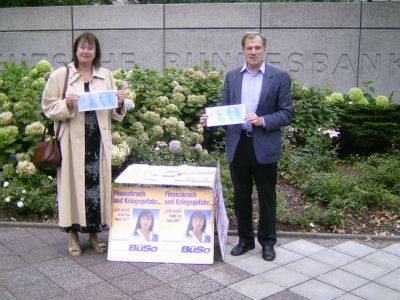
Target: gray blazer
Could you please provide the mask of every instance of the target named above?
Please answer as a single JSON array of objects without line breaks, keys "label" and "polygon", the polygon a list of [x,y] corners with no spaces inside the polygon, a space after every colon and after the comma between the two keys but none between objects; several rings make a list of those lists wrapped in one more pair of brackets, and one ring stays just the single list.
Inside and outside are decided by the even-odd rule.
[{"label": "gray blazer", "polygon": [[[293,115],[293,108],[291,94],[291,82],[289,74],[266,63],[265,68],[259,102],[256,110],[256,114],[263,117],[265,123],[265,127],[253,126],[253,141],[255,153],[258,163],[262,164],[275,163],[279,161],[281,150],[281,128],[287,125],[292,121]],[[239,71],[243,68],[241,67],[227,73],[225,80],[222,105],[232,105],[241,103],[241,96],[243,72]],[[232,163],[241,132],[241,124],[235,124],[226,126],[225,141],[225,147],[228,161]]]}]

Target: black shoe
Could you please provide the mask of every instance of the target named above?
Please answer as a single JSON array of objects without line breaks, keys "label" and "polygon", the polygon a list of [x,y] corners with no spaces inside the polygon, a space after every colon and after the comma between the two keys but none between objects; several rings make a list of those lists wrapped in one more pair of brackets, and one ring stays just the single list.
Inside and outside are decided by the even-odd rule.
[{"label": "black shoe", "polygon": [[254,244],[250,244],[242,242],[239,242],[231,251],[231,255],[234,256],[239,256],[245,253],[250,250],[254,249],[255,247],[255,245]]},{"label": "black shoe", "polygon": [[262,247],[262,258],[267,261],[272,261],[274,260],[276,256],[273,246],[266,246]]}]

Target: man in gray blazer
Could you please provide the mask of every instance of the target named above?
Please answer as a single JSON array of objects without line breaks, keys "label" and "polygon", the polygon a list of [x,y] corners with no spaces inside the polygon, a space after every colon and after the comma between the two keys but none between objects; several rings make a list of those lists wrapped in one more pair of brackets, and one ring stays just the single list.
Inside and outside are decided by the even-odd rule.
[{"label": "man in gray blazer", "polygon": [[[222,105],[246,104],[246,123],[226,126],[225,147],[234,189],[234,207],[238,225],[239,243],[230,251],[233,256],[241,255],[255,247],[254,232],[252,222],[252,201],[253,179],[257,189],[259,205],[259,217],[257,239],[262,247],[262,258],[271,261],[275,259],[274,245],[276,244],[276,195],[277,167],[281,151],[281,128],[292,122],[293,112],[290,76],[285,72],[273,67],[265,62],[266,46],[266,39],[261,33],[246,33],[242,39],[242,48],[246,63],[241,67],[227,73],[225,80]],[[204,113],[200,119],[200,124],[205,125],[208,117]]]}]

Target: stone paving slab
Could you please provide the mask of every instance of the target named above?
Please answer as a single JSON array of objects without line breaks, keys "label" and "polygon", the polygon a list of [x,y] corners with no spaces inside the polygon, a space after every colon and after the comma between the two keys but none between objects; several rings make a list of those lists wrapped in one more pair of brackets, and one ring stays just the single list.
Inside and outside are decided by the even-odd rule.
[{"label": "stone paving slab", "polygon": [[346,254],[334,250],[328,249],[326,249],[311,255],[310,258],[314,259],[321,262],[334,267],[339,267],[346,264],[356,260],[356,258]]},{"label": "stone paving slab", "polygon": [[261,299],[282,291],[285,289],[273,283],[265,281],[260,276],[255,276],[236,283],[229,286],[231,288],[235,290],[240,293],[245,295],[252,299]]},{"label": "stone paving slab", "polygon": [[337,269],[319,276],[317,279],[332,286],[338,287],[343,290],[348,292],[368,283],[368,280],[358,276],[339,269]]},{"label": "stone paving slab", "polygon": [[310,279],[311,277],[308,276],[295,271],[283,266],[272,270],[262,273],[259,277],[266,281],[268,281],[276,284],[285,288],[290,288],[297,285]]},{"label": "stone paving slab", "polygon": [[298,272],[311,277],[316,276],[318,276],[327,272],[331,271],[334,267],[328,265],[317,261],[307,257],[306,257],[291,263],[287,265],[287,267]]},{"label": "stone paving slab", "polygon": [[353,291],[352,293],[362,298],[362,299],[371,300],[381,299],[390,300],[398,300],[399,298],[399,293],[393,290],[380,285],[373,282],[372,282]]},{"label": "stone paving slab", "polygon": [[[366,299],[400,299],[400,239],[344,239],[337,235],[321,238],[312,238],[305,235],[279,236],[276,248],[277,258],[272,262],[267,262],[261,259],[261,248],[256,242],[256,248],[239,257],[232,257],[229,252],[237,242],[237,237],[229,236],[225,263],[220,257],[219,248],[215,249],[215,262],[211,265],[114,262],[107,261],[107,254],[98,254],[89,246],[86,235],[80,238],[83,253],[82,257],[69,257],[67,249],[68,236],[56,229],[24,228],[4,228],[0,226],[0,299],[56,299],[60,300],[85,299],[107,300],[112,299],[175,299],[179,300],[194,299],[254,299],[277,300],[338,299],[343,300]],[[102,239],[107,240],[109,231],[105,231],[100,234]]]},{"label": "stone paving slab", "polygon": [[48,278],[40,280],[21,285],[11,289],[10,292],[15,295],[17,299],[31,300],[40,299],[49,299],[53,297],[63,295],[65,292],[65,290]]},{"label": "stone paving slab", "polygon": [[353,241],[348,241],[346,242],[338,245],[334,247],[333,248],[338,251],[342,252],[355,257],[359,258],[367,255],[372,253],[377,250],[371,247],[360,244]]},{"label": "stone paving slab", "polygon": [[384,275],[388,272],[388,270],[370,263],[360,260],[356,260],[358,261],[353,262],[341,267],[341,269],[345,270],[349,272],[360,276],[369,280],[374,280]]},{"label": "stone paving slab", "polygon": [[323,299],[327,300],[334,299],[344,294],[344,291],[314,279],[302,283],[290,289],[293,292],[301,295],[309,299]]},{"label": "stone paving slab", "polygon": [[400,292],[400,269],[398,269],[394,271],[377,279],[376,278],[376,282],[384,286],[388,287],[392,289]]}]

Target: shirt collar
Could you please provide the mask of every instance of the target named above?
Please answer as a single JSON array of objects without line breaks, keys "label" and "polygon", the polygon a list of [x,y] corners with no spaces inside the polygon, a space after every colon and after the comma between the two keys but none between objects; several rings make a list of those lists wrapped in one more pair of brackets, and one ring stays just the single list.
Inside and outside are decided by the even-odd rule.
[{"label": "shirt collar", "polygon": [[[260,67],[259,70],[260,71],[264,74],[265,72],[265,60]],[[240,72],[242,72],[246,71],[250,73],[247,68],[247,63],[244,63],[244,64]]]}]

